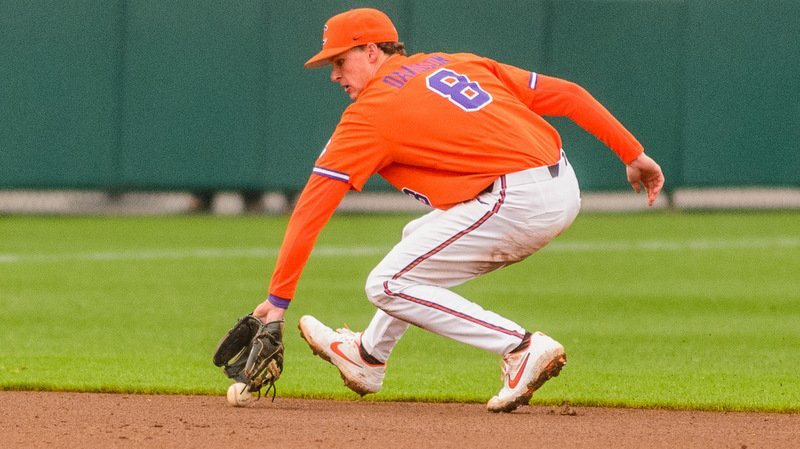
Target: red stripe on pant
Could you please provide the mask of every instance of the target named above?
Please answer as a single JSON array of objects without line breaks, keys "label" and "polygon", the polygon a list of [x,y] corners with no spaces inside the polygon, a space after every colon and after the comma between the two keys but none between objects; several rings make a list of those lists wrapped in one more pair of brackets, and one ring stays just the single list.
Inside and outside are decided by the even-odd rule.
[{"label": "red stripe on pant", "polygon": [[499,212],[500,208],[504,202],[506,194],[506,181],[505,176],[501,176],[501,189],[499,193],[500,197],[493,207],[491,211],[486,212],[479,220],[466,229],[458,233],[425,254],[417,258],[398,273],[394,275],[392,279],[398,279],[427,259],[438,253],[451,244],[465,235],[475,230],[488,220],[491,216]]},{"label": "red stripe on pant", "polygon": [[524,333],[522,333],[506,329],[501,327],[478,319],[461,312],[448,308],[439,304],[418,298],[402,293],[396,293],[391,291],[388,286],[388,281],[384,281],[384,292],[390,296],[404,299],[454,316],[495,331],[522,339],[524,339]]}]

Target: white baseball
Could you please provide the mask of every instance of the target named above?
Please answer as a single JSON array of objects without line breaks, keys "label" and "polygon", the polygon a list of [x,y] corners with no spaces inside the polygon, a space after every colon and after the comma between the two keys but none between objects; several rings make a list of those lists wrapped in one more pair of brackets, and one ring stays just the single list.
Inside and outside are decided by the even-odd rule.
[{"label": "white baseball", "polygon": [[227,400],[230,405],[234,407],[243,407],[248,405],[252,401],[253,397],[249,391],[246,384],[239,382],[230,385],[227,391]]}]

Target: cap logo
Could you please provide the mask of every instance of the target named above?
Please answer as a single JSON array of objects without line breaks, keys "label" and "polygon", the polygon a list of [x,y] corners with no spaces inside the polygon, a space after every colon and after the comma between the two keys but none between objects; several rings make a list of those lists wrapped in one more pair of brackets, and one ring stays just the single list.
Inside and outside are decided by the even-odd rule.
[{"label": "cap logo", "polygon": [[[328,38],[325,36],[324,35],[322,41],[322,45],[323,47],[326,45]],[[323,28],[323,35],[326,34],[325,33],[328,29],[328,25],[326,23]]]}]

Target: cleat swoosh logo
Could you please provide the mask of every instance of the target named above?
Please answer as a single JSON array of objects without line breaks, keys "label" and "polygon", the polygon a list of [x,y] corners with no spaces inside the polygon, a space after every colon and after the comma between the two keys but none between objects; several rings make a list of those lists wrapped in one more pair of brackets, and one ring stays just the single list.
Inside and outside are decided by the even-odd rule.
[{"label": "cleat swoosh logo", "polygon": [[330,344],[330,349],[336,354],[347,361],[355,366],[359,367],[361,365],[359,365],[344,354],[339,348],[339,346],[344,342],[337,341]]},{"label": "cleat swoosh logo", "polygon": [[516,374],[512,379],[509,373],[508,384],[509,388],[514,389],[518,384],[526,367],[528,361],[531,353],[527,353],[525,358],[521,365]]}]

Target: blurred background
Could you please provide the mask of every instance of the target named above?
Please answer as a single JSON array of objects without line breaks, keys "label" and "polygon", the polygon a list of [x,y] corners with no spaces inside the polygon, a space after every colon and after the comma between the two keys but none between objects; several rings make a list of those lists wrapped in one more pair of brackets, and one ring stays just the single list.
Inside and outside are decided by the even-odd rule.
[{"label": "blurred background", "polygon": [[[374,6],[391,16],[410,52],[471,52],[535,71],[575,81],[586,88],[632,131],[664,169],[668,185],[658,208],[800,208],[800,2],[794,0],[728,1],[479,0],[311,1],[111,0],[29,1],[0,0],[0,213],[282,213],[288,210],[350,99],[329,83],[329,69],[305,70],[302,65],[320,46],[322,26],[331,15],[355,7]],[[643,207],[644,199],[630,195],[621,164],[604,145],[566,119],[553,119],[582,184],[585,209],[613,210]],[[396,193],[382,180],[372,180],[363,194],[350,194],[341,209],[364,210],[425,209],[413,200]]]}]

